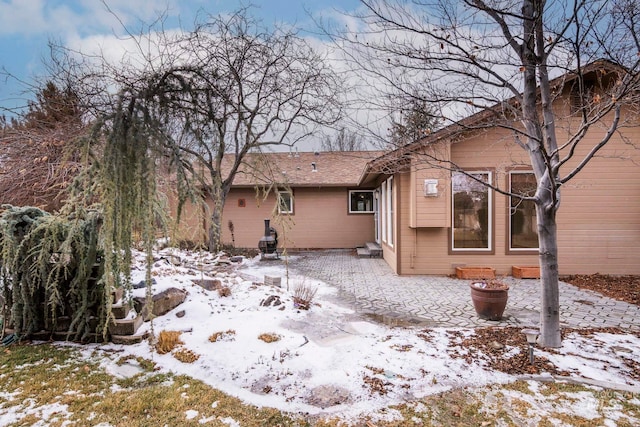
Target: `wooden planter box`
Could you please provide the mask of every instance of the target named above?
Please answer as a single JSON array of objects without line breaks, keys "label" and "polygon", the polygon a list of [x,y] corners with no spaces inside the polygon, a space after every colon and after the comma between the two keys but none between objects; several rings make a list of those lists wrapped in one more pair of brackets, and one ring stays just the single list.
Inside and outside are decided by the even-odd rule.
[{"label": "wooden planter box", "polygon": [[540,270],[539,266],[512,266],[512,275],[514,278],[525,279],[535,279],[540,278]]},{"label": "wooden planter box", "polygon": [[496,277],[494,268],[486,267],[456,267],[456,277],[460,279],[493,279]]}]

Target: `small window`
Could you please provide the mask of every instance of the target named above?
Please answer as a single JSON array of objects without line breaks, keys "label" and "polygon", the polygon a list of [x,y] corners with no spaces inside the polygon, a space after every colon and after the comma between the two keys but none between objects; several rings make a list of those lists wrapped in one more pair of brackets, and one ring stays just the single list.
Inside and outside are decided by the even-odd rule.
[{"label": "small window", "polygon": [[281,214],[293,214],[293,196],[291,191],[278,191],[277,195],[278,201],[278,212]]},{"label": "small window", "polygon": [[374,198],[374,194],[373,190],[349,190],[349,213],[373,213]]}]

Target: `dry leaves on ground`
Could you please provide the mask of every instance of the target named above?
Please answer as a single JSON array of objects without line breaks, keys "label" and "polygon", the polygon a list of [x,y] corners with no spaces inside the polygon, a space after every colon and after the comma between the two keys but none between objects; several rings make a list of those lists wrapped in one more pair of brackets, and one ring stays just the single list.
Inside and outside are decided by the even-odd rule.
[{"label": "dry leaves on ground", "polygon": [[604,275],[597,273],[590,275],[576,275],[564,276],[560,278],[564,282],[569,283],[580,288],[594,291],[611,298],[640,306],[640,276],[632,275],[620,276]]}]

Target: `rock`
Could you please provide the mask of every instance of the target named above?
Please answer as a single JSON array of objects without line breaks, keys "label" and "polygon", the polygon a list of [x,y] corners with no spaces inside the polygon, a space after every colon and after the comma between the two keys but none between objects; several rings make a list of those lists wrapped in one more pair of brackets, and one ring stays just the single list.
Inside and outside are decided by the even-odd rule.
[{"label": "rock", "polygon": [[[132,285],[134,289],[139,289],[147,287],[146,286],[146,281],[144,280],[142,280],[138,282]],[[151,283],[153,285],[155,285],[157,283],[155,278],[152,278]]]},{"label": "rock", "polygon": [[[187,292],[183,290],[175,288],[170,288],[158,294],[157,294],[152,297],[153,303],[152,315],[155,317],[164,315],[182,303],[183,303],[187,296]],[[134,303],[137,305],[136,310],[144,315],[144,321],[148,321],[152,318],[147,312],[145,298],[140,297],[138,298],[134,298]]]},{"label": "rock", "polygon": [[490,344],[490,345],[493,349],[498,350],[504,349],[505,346],[503,344],[496,341],[492,341]]},{"label": "rock", "polygon": [[273,306],[278,306],[282,304],[282,303],[279,296],[277,295],[271,295],[268,297],[259,304],[262,306],[268,307]]},{"label": "rock", "polygon": [[176,255],[171,255],[168,257],[168,261],[173,265],[176,266],[180,266],[182,263],[182,261],[180,257]]},{"label": "rock", "polygon": [[308,404],[324,409],[325,408],[337,405],[349,403],[351,402],[351,397],[349,391],[341,387],[333,385],[323,385],[313,388],[306,400]]},{"label": "rock", "polygon": [[614,353],[615,352],[632,353],[633,351],[631,349],[621,346],[612,346],[611,349]]},{"label": "rock", "polygon": [[180,318],[184,317],[186,313],[185,310],[181,310],[176,313],[176,317]]},{"label": "rock", "polygon": [[222,286],[222,281],[219,279],[206,279],[202,280],[193,280],[193,284],[194,283],[200,286],[209,291],[214,291],[212,290],[220,289]]},{"label": "rock", "polygon": [[234,256],[228,259],[234,263],[239,263],[243,261],[243,257],[241,256]]}]

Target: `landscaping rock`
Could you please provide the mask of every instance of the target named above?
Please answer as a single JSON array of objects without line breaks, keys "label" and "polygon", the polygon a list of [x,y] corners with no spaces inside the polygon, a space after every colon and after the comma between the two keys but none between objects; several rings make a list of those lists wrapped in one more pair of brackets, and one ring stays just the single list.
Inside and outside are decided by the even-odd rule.
[{"label": "landscaping rock", "polygon": [[263,300],[260,304],[262,306],[268,307],[273,306],[278,306],[282,304],[282,300],[281,302],[279,295],[270,295],[270,296]]},{"label": "landscaping rock", "polygon": [[193,280],[193,284],[194,283],[200,286],[209,291],[211,291],[219,289],[222,287],[222,281],[219,279],[204,279],[202,280]]},{"label": "landscaping rock", "polygon": [[319,407],[323,409],[329,407],[342,404],[350,403],[352,401],[349,391],[341,387],[333,385],[322,385],[312,389],[307,399],[307,403],[314,406]]},{"label": "landscaping rock", "polygon": [[[182,303],[183,303],[187,296],[187,292],[183,290],[175,288],[170,288],[162,292],[153,296],[153,308],[151,314],[155,317],[164,315]],[[148,321],[152,318],[147,312],[145,298],[135,298],[134,301],[141,307],[137,311],[144,314],[144,321]]]}]

